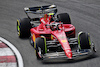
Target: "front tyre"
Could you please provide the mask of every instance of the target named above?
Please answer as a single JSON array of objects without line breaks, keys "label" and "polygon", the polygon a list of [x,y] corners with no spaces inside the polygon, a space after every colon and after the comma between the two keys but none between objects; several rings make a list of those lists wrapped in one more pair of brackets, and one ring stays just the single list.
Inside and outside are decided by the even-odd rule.
[{"label": "front tyre", "polygon": [[21,38],[25,37],[29,37],[30,35],[30,30],[32,26],[31,27],[30,19],[26,18],[21,19],[17,20],[17,32],[19,37]]},{"label": "front tyre", "polygon": [[91,43],[89,34],[85,32],[80,32],[78,35],[78,40],[79,48],[82,49],[90,49],[91,47]]},{"label": "front tyre", "polygon": [[42,59],[41,52],[40,50],[42,49],[38,47],[36,47],[35,51],[37,59],[40,60]]},{"label": "front tyre", "polygon": [[36,55],[37,59],[42,59],[42,55],[46,53],[47,49],[46,51],[46,44],[44,38],[36,38],[36,39],[34,47],[36,51]]}]

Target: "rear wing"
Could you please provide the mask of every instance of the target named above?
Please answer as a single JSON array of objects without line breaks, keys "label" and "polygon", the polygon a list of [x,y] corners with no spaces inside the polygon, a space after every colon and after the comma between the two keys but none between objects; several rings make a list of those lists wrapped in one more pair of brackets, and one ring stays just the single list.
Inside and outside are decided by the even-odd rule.
[{"label": "rear wing", "polygon": [[30,8],[26,7],[25,6],[24,10],[28,18],[31,19],[28,14],[28,13],[39,14],[44,14],[52,12],[55,14],[57,13],[57,9],[56,5],[45,5],[47,6],[43,6],[33,7],[28,7]]},{"label": "rear wing", "polygon": [[55,12],[53,13],[57,13],[57,10],[56,5],[47,5],[45,6],[32,7],[28,7],[30,8],[26,7],[24,9],[25,13],[29,13],[38,14],[42,14],[49,13],[53,11]]}]

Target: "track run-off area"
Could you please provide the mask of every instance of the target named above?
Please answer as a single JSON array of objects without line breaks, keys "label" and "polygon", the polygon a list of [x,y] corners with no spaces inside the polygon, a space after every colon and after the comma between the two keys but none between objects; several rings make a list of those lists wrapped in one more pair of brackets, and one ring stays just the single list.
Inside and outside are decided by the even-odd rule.
[{"label": "track run-off area", "polygon": [[[99,67],[100,65],[100,35],[99,37],[100,33],[100,1],[98,0],[0,0],[0,37],[2,37],[4,38],[14,45],[18,50],[21,54],[23,58],[24,66],[25,67]],[[31,7],[44,5],[48,5],[49,4],[53,4],[57,5],[58,11],[58,13],[69,13],[69,14],[71,18],[72,23],[76,28],[76,37],[78,32],[82,31],[90,33],[91,38],[94,42],[97,50],[96,56],[94,57],[83,59],[82,60],[67,62],[69,61],[64,62],[60,62],[46,63],[42,63],[41,61],[37,60],[35,55],[35,51],[31,45],[30,46],[29,40],[28,38],[22,39],[19,38],[17,34],[16,23],[17,19],[22,18],[23,18],[27,17],[25,13],[24,12],[24,7]]]}]

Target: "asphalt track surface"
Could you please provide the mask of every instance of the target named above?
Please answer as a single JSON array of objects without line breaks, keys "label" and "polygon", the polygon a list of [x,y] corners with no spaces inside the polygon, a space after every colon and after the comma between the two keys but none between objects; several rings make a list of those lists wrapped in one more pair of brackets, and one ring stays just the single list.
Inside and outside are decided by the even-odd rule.
[{"label": "asphalt track surface", "polygon": [[[25,67],[99,67],[100,65],[100,1],[98,0],[54,0],[56,1],[52,0],[0,0],[0,36],[3,37],[11,42],[19,50],[22,55],[24,61]],[[23,10],[24,7],[33,6],[43,5],[47,5],[48,4],[56,4],[58,9],[58,13],[61,13],[65,12],[69,13],[72,20],[72,24],[76,27],[76,33],[79,33],[77,32],[82,31],[89,32],[93,41],[94,41],[97,51],[96,55],[97,56],[86,59],[77,61],[73,61],[69,62],[68,61],[64,62],[45,63],[41,63],[43,62],[37,60],[35,56],[35,52],[33,48],[29,43],[29,39],[22,39],[18,38],[16,30],[16,21],[18,18],[22,18],[26,17],[26,16]]]}]

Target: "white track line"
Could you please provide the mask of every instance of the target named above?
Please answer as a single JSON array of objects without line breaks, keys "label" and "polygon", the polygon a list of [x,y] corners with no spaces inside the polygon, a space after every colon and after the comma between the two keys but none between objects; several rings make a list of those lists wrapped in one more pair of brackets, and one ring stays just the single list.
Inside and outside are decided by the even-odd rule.
[{"label": "white track line", "polygon": [[0,37],[0,40],[7,44],[14,52],[17,58],[18,63],[18,67],[24,67],[23,60],[21,55],[17,49],[16,47],[15,49],[15,46],[11,44],[11,43],[4,39],[5,38]]}]

